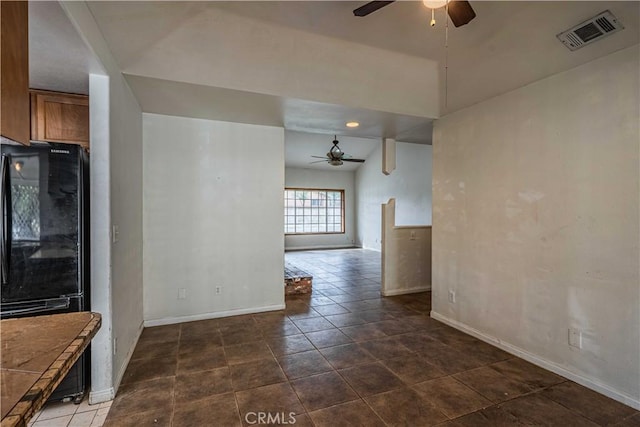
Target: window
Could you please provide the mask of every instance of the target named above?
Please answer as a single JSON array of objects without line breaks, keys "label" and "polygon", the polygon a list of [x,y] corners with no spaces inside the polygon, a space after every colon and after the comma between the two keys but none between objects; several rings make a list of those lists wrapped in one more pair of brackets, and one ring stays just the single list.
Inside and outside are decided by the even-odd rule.
[{"label": "window", "polygon": [[305,189],[287,188],[285,192],[284,222],[285,234],[312,234],[335,233],[344,233],[344,190]]},{"label": "window", "polygon": [[16,184],[12,184],[12,197],[13,223],[12,238],[16,240],[30,240],[32,241],[40,239],[40,219],[39,190],[38,186]]}]

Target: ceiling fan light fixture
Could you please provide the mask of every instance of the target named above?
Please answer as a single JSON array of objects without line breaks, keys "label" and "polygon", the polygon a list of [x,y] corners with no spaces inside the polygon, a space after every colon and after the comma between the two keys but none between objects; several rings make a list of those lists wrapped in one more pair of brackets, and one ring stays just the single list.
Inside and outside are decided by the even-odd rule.
[{"label": "ceiling fan light fixture", "polygon": [[327,156],[333,159],[340,159],[342,158],[344,154],[339,147],[335,147],[334,145],[327,154]]},{"label": "ceiling fan light fixture", "polygon": [[310,164],[317,163],[321,163],[325,162],[332,166],[340,166],[344,164],[344,162],[363,163],[365,162],[365,159],[361,159],[355,158],[349,155],[345,155],[338,145],[337,135],[334,135],[333,145],[325,157],[315,156],[310,157],[315,158],[323,159],[323,160],[311,162]]},{"label": "ceiling fan light fixture", "polygon": [[351,128],[356,128],[360,126],[359,122],[355,121],[351,121],[346,123],[346,127]]},{"label": "ceiling fan light fixture", "polygon": [[435,9],[438,9],[443,7],[447,5],[447,0],[423,0],[423,2],[424,6],[431,10],[431,15],[430,26],[434,27],[436,23],[435,16]]},{"label": "ceiling fan light fixture", "polygon": [[443,7],[447,4],[447,0],[423,0],[423,2],[424,6],[430,9],[437,9]]},{"label": "ceiling fan light fixture", "polygon": [[[467,24],[477,16],[470,4],[468,0],[423,0],[423,4],[432,11],[431,26],[435,25],[435,18],[434,9],[446,6],[446,13],[456,28]],[[394,2],[394,0],[389,1],[371,1],[353,11],[355,16],[366,16]]]}]

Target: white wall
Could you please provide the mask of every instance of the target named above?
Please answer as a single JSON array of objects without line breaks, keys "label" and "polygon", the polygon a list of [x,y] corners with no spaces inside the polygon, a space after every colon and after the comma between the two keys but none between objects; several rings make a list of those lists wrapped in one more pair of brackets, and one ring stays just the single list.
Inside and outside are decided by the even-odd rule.
[{"label": "white wall", "polygon": [[[433,220],[433,315],[490,340],[500,340],[500,345],[542,365],[640,409],[640,401],[639,152],[639,68],[638,45],[449,115],[437,121],[434,133]],[[568,328],[582,330],[582,350],[568,346]],[[446,301],[449,288],[456,291],[456,304]]]},{"label": "white wall", "polygon": [[111,248],[110,229],[111,225],[110,196],[109,131],[110,127],[109,114],[109,76],[92,74],[89,79],[90,123],[90,142],[92,147],[90,157],[90,291],[91,311],[100,313],[102,317],[102,326],[91,341],[91,389],[89,397],[91,403],[106,401],[115,397],[115,389],[113,385],[113,346],[111,270]]},{"label": "white wall", "polygon": [[[113,398],[138,338],[142,328],[142,123],[141,109],[112,56],[85,2],[62,2],[62,7],[95,56],[105,68],[105,76],[90,75],[91,172],[91,263],[91,302],[93,310],[101,313],[103,320],[101,329],[92,341],[91,366],[92,381],[90,401],[95,403]],[[114,243],[110,237],[110,225],[117,225],[119,229],[118,241]]]},{"label": "white wall", "polygon": [[120,74],[110,77],[110,114],[111,128],[110,151],[111,213],[111,225],[117,227],[115,242],[112,237],[112,252],[111,257],[112,271],[113,337],[116,341],[114,361],[114,384],[118,386],[142,330],[143,316],[143,225],[142,135],[142,112],[129,86]]},{"label": "white wall", "polygon": [[[280,128],[149,114],[143,114],[144,170],[144,325],[165,324],[198,319],[284,308],[283,266],[284,262],[283,212],[284,164],[284,130]],[[186,299],[178,299],[179,288],[186,289]],[[216,287],[221,287],[221,292],[216,295]]]},{"label": "white wall", "polygon": [[396,198],[396,225],[431,225],[431,165],[432,147],[428,145],[396,142],[396,170],[388,176],[381,173],[382,155],[382,144],[368,157],[366,162],[356,171],[356,196],[357,242],[359,246],[370,249],[381,250],[381,205],[388,202],[390,198]]},{"label": "white wall", "polygon": [[355,173],[351,171],[302,169],[296,168],[285,168],[285,187],[296,188],[337,189],[345,190],[345,234],[291,235],[285,236],[285,249],[315,249],[345,247],[354,247],[356,234],[355,229]]}]

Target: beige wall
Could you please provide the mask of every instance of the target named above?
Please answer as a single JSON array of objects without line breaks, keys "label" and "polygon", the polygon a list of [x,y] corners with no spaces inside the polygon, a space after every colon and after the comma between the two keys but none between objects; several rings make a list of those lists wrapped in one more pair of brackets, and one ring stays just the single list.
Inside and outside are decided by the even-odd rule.
[{"label": "beige wall", "polygon": [[[65,2],[60,5],[105,70],[104,75],[90,75],[91,186],[91,309],[102,314],[102,326],[91,344],[91,382],[90,403],[97,403],[113,399],[142,329],[142,248],[142,113],[137,101],[114,60],[85,2]],[[115,240],[111,235],[111,226],[117,226],[119,232]]]},{"label": "beige wall", "polygon": [[143,229],[142,218],[143,212],[142,193],[142,112],[129,86],[121,75],[115,74],[110,77],[110,158],[111,222],[117,229],[117,237],[112,239],[111,261],[112,267],[112,289],[114,356],[114,385],[118,387],[142,329],[143,309]]},{"label": "beige wall", "polygon": [[[122,65],[124,74],[148,77],[277,96],[425,117],[439,117],[438,80],[438,63],[434,61],[297,30],[238,15],[214,8],[206,8],[140,51],[135,51]],[[141,28],[142,38],[147,34]],[[111,34],[116,39],[123,36]],[[127,25],[126,21],[115,25]]]},{"label": "beige wall", "polygon": [[[639,68],[638,45],[442,118],[435,123],[433,173],[433,311],[436,316],[488,339],[500,340],[502,346],[635,407],[640,407],[639,149]],[[568,346],[568,328],[582,330],[582,349]],[[456,291],[456,303],[447,302],[449,289]]]},{"label": "beige wall", "polygon": [[381,291],[384,296],[389,296],[427,291],[431,288],[431,226],[395,226],[395,199],[391,199],[386,203],[382,205],[382,248],[381,252],[382,272],[382,278]]},{"label": "beige wall", "polygon": [[[150,114],[143,113],[144,251],[144,326],[151,326],[284,308],[283,266],[284,262],[283,212],[284,200],[284,130],[280,128]],[[185,298],[179,298],[180,289],[184,289]]]}]

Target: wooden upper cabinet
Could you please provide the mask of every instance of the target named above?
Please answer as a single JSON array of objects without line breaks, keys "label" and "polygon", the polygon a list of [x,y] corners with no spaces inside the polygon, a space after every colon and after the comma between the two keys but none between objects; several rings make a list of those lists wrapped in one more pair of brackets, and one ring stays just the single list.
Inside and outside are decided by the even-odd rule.
[{"label": "wooden upper cabinet", "polygon": [[31,140],[77,144],[89,148],[89,101],[88,96],[45,91],[31,90]]},{"label": "wooden upper cabinet", "polygon": [[29,85],[28,36],[28,1],[0,1],[0,134],[5,137],[29,146]]}]

